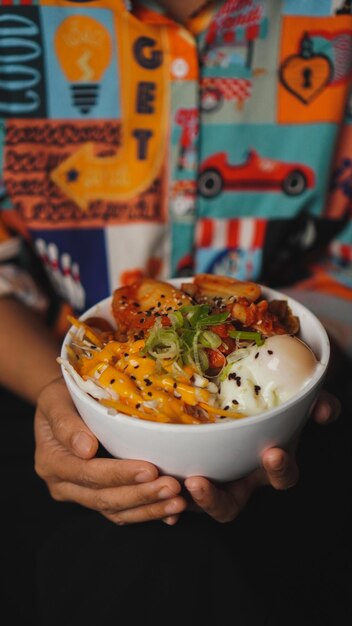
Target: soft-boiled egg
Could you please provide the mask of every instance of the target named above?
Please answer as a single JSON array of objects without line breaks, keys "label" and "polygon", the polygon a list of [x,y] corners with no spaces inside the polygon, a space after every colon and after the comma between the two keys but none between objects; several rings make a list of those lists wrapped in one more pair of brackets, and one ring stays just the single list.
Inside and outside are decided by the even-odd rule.
[{"label": "soft-boiled egg", "polygon": [[285,335],[276,335],[266,339],[261,347],[252,346],[243,352],[244,357],[234,362],[231,368],[226,370],[226,378],[220,383],[219,397],[222,408],[237,409],[249,415],[259,413],[279,405],[288,400],[306,386],[314,374],[318,362],[313,352],[305,343],[295,336]]}]

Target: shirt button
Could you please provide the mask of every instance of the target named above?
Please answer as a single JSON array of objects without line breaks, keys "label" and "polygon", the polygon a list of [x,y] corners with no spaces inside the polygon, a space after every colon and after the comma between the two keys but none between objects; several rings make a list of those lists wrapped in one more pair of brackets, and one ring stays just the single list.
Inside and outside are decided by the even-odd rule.
[{"label": "shirt button", "polygon": [[181,58],[178,58],[174,59],[171,65],[171,71],[174,77],[180,79],[184,78],[187,74],[189,70],[189,65],[185,59]]}]

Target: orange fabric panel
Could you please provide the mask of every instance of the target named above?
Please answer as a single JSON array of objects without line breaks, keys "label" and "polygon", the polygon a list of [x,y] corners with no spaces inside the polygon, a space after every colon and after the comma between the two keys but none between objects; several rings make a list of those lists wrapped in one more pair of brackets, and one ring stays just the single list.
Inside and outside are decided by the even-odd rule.
[{"label": "orange fabric panel", "polygon": [[[330,57],[338,43],[338,38],[343,36],[352,38],[352,16],[345,16],[338,18],[317,18],[295,17],[290,16],[283,18],[279,67],[280,82],[278,88],[278,119],[279,123],[324,122],[340,122],[346,100],[346,94],[349,88],[350,76],[346,75],[340,80],[334,81],[334,61]],[[306,37],[306,43],[311,38],[317,36],[326,39],[327,54],[304,48],[303,38]]]}]

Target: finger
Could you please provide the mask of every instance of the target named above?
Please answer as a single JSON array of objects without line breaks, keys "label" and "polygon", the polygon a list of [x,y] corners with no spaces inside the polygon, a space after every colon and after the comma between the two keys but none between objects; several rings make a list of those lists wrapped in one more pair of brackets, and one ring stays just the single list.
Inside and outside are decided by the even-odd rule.
[{"label": "finger", "polygon": [[116,523],[129,523],[159,519],[178,514],[186,507],[186,500],[179,495],[181,491],[181,486],[176,480],[170,477],[163,477],[151,483],[113,489],[109,488],[97,490],[81,487],[71,483],[59,483],[52,492],[56,500],[67,501],[74,501],[85,507],[101,513]]},{"label": "finger", "polygon": [[38,400],[38,410],[45,418],[47,425],[41,424],[43,430],[36,429],[36,435],[44,444],[43,439],[50,436],[50,430],[55,440],[63,445],[66,449],[79,456],[86,459],[91,458],[96,454],[99,444],[97,439],[83,421],[77,412],[72,401],[63,379],[58,378],[43,389]]},{"label": "finger", "polygon": [[156,467],[148,462],[137,460],[124,460],[108,458],[81,459],[64,448],[54,437],[51,428],[45,418],[38,409],[36,415],[36,436],[35,467],[36,473],[47,482],[71,482],[81,486],[92,488],[115,487],[122,485],[129,485],[153,481],[158,477],[159,473]]},{"label": "finger", "polygon": [[153,481],[158,477],[158,469],[150,463],[142,461],[95,458],[88,460],[82,460],[75,456],[64,453],[61,451],[55,455],[51,454],[48,459],[45,455],[43,462],[38,452],[36,463],[42,467],[41,473],[47,473],[48,475],[55,476],[57,480],[75,484],[93,489],[133,485],[137,483],[145,483]]},{"label": "finger", "polygon": [[192,477],[186,479],[184,484],[194,501],[201,509],[215,520],[223,523],[231,521],[237,517],[247,502],[253,490],[248,487],[246,479],[227,484],[226,487],[222,486],[218,487],[204,478],[200,477]]},{"label": "finger", "polygon": [[180,517],[179,513],[178,515],[171,515],[167,517],[162,519],[163,522],[168,525],[175,525],[178,521]]},{"label": "finger", "polygon": [[187,507],[186,500],[180,496],[176,498],[163,503],[134,508],[127,511],[123,511],[113,514],[109,514],[105,515],[109,520],[119,525],[141,523],[151,521],[170,519],[173,522],[168,525],[174,525],[178,520],[180,515]]},{"label": "finger", "polygon": [[312,416],[315,421],[319,424],[329,424],[335,421],[339,416],[341,412],[341,403],[339,399],[328,391],[324,390],[320,392],[320,393],[316,403],[313,409]]},{"label": "finger", "polygon": [[294,457],[283,450],[278,448],[271,448],[264,453],[262,459],[262,464],[266,474],[267,483],[278,490],[284,490],[294,486],[298,482],[299,472]]}]

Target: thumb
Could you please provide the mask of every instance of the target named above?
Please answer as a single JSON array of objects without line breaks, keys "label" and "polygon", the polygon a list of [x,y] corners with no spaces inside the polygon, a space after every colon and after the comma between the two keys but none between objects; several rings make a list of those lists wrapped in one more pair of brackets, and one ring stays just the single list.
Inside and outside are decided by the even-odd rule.
[{"label": "thumb", "polygon": [[322,390],[314,406],[312,414],[314,420],[319,424],[329,424],[335,421],[339,416],[341,412],[341,403],[339,399],[335,396],[326,390]]},{"label": "thumb", "polygon": [[285,490],[293,486],[297,483],[299,475],[299,471],[293,454],[291,454],[280,448],[271,448],[264,452],[262,459],[262,464],[265,471],[268,483],[276,490]]},{"label": "thumb", "polygon": [[60,444],[67,450],[84,459],[90,459],[96,455],[99,445],[98,440],[85,424],[77,412],[63,378],[60,377],[49,384],[44,388],[39,396],[35,430],[37,445],[42,444],[50,440]]}]

